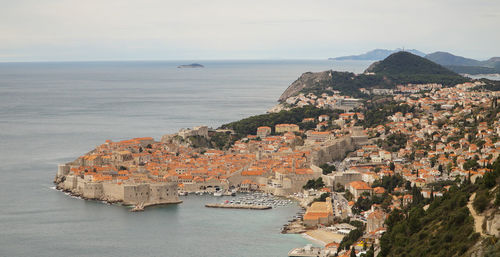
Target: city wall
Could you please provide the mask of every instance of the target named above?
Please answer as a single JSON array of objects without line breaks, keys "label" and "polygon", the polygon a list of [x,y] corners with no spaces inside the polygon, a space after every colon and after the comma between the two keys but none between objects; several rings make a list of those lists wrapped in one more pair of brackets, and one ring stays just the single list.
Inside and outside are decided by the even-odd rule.
[{"label": "city wall", "polygon": [[356,145],[353,139],[349,136],[344,137],[328,141],[318,150],[312,152],[312,158],[311,160],[312,164],[319,166],[327,162],[337,160],[341,160],[345,157],[347,153],[354,150]]},{"label": "city wall", "polygon": [[69,192],[74,195],[80,196],[86,199],[93,199],[111,202],[122,202],[127,205],[143,205],[143,206],[181,202],[178,197],[177,187],[177,183],[173,182],[159,183],[125,184],[119,184],[115,182],[93,182],[88,178],[72,175],[64,175],[69,168],[65,168],[64,165],[60,165],[58,171],[58,175],[56,179],[57,188]]}]

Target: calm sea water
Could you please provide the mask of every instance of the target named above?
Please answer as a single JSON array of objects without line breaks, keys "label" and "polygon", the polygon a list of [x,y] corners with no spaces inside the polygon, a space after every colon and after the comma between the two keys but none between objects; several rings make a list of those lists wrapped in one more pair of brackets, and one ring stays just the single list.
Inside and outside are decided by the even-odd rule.
[{"label": "calm sea water", "polygon": [[141,213],[131,213],[126,208],[72,198],[51,188],[58,163],[70,161],[109,139],[114,141],[143,136],[152,136],[158,139],[164,134],[174,132],[179,129],[203,124],[215,127],[228,122],[264,112],[275,104],[280,94],[303,72],[331,69],[360,72],[368,66],[367,62],[293,61],[206,61],[204,69],[176,69],[177,65],[190,62],[116,62],[72,63],[0,63],[0,256],[286,256],[289,249],[310,243],[299,235],[282,235],[279,228],[298,211],[297,205],[265,211],[207,209],[203,204],[214,201],[212,196],[188,196],[181,205],[151,208]]}]

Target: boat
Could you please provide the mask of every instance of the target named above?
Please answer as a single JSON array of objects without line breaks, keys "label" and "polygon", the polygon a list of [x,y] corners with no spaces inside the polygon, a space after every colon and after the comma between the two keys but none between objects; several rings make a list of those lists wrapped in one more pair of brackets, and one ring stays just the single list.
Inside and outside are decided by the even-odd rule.
[{"label": "boat", "polygon": [[217,191],[212,194],[217,197],[221,197],[223,194],[223,192],[221,191]]},{"label": "boat", "polygon": [[178,194],[180,195],[178,196],[187,196],[188,194],[188,193],[184,191],[180,191]]}]

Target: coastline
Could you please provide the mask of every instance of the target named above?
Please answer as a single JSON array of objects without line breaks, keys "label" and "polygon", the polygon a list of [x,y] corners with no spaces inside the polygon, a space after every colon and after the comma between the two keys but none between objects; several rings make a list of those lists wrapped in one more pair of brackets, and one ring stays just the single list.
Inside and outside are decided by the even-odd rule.
[{"label": "coastline", "polygon": [[86,201],[96,201],[110,205],[113,205],[122,206],[130,209],[131,212],[140,211],[142,211],[146,209],[144,208],[155,206],[164,206],[172,204],[179,204],[183,202],[182,200],[168,202],[162,203],[156,203],[136,204],[138,205],[130,204],[125,204],[124,205],[123,200],[112,200],[101,198],[92,198],[84,197],[83,194],[76,193],[70,190],[65,189],[59,186],[60,185],[54,182],[56,185],[50,188],[64,193],[65,194],[78,199]]},{"label": "coastline", "polygon": [[327,244],[319,239],[313,237],[307,234],[307,232],[304,233],[302,233],[301,236],[306,239],[310,241],[315,244],[317,244],[323,247]]},{"label": "coastline", "polygon": [[340,243],[340,242],[344,236],[339,234],[327,231],[320,229],[316,229],[314,230],[308,230],[308,231],[303,234],[305,234],[316,241],[319,241],[326,245],[333,242]]},{"label": "coastline", "polygon": [[[26,153],[26,148],[16,147],[24,142],[18,137],[6,138],[5,146],[16,146],[4,156],[9,159],[9,165],[13,167],[11,175],[17,174],[17,169],[32,173],[34,179],[26,179],[27,187],[21,194],[16,192],[15,182],[5,186],[9,190],[5,196],[11,199],[4,210],[13,213],[23,210],[22,205],[24,196],[31,212],[11,217],[19,220],[19,226],[14,225],[10,231],[5,231],[9,240],[5,243],[14,242],[6,246],[6,252],[14,256],[18,251],[9,251],[8,247],[18,246],[18,242],[27,242],[26,255],[50,255],[54,256],[60,254],[71,255],[81,248],[75,248],[75,244],[83,244],[81,251],[85,251],[85,246],[100,241],[92,248],[99,253],[109,250],[104,245],[117,243],[115,236],[123,240],[117,244],[116,254],[141,256],[142,252],[126,242],[133,242],[135,237],[140,236],[149,242],[161,245],[149,250],[152,255],[160,255],[173,247],[181,248],[195,244],[202,244],[207,241],[203,237],[215,236],[207,230],[201,231],[196,228],[198,220],[220,219],[220,216],[229,216],[233,215],[224,211],[204,210],[207,212],[200,212],[197,206],[207,195],[201,197],[190,194],[189,198],[179,197],[184,201],[182,205],[153,207],[140,214],[126,215],[130,208],[117,202],[112,206],[107,202],[89,199],[84,203],[81,196],[68,192],[58,192],[50,190],[40,191],[41,186],[48,188],[57,186],[52,184],[53,172],[57,165],[52,165],[52,159],[71,161],[105,139],[125,139],[137,133],[151,135],[158,139],[165,131],[173,133],[191,121],[201,124],[232,118],[224,123],[240,119],[240,115],[245,116],[261,114],[267,104],[270,106],[275,103],[275,98],[265,101],[266,96],[259,96],[257,104],[262,106],[255,108],[246,98],[241,100],[236,93],[227,101],[233,110],[226,112],[222,118],[214,108],[214,113],[210,112],[201,117],[196,115],[183,115],[181,120],[166,115],[165,119],[150,119],[148,114],[143,117],[133,116],[140,122],[131,125],[126,118],[129,111],[126,106],[116,109],[106,110],[106,120],[120,126],[119,130],[110,131],[108,123],[81,122],[82,117],[68,108],[56,109],[63,106],[58,103],[52,110],[64,115],[65,119],[53,119],[48,116],[40,115],[32,117],[26,115],[26,122],[30,121],[44,122],[48,118],[51,125],[70,131],[65,134],[51,126],[41,128],[33,128],[31,141],[45,147],[33,149],[32,155],[41,160],[51,157],[50,161],[39,162],[40,166],[34,167],[23,158],[15,158]],[[296,213],[295,207],[270,211],[269,213],[260,213],[245,211],[229,211],[243,218],[263,214],[264,218],[258,218],[259,223],[247,224],[243,227],[261,226],[261,228],[248,230],[248,238],[256,237],[260,239],[259,234],[274,234],[271,236],[265,235],[266,241],[261,250],[254,252],[254,256],[285,256],[289,249],[307,244],[308,240],[298,235],[281,235],[278,228]],[[256,85],[254,91],[264,91],[270,95],[274,95],[270,91],[274,85],[282,85],[296,79],[296,75],[288,76],[278,79],[270,78],[261,84],[267,87]],[[163,230],[191,233],[190,243],[182,243],[182,235],[171,235],[169,242],[165,242]],[[152,115],[165,111],[158,107],[156,101],[147,101],[149,95],[145,95],[144,109]],[[224,78],[232,84],[231,90],[240,91],[244,89],[246,81],[251,81],[242,76],[237,76],[242,82]],[[99,92],[93,100],[90,94],[83,99],[90,102],[92,106],[101,104],[101,97],[106,97],[107,90]],[[229,255],[238,256],[237,251],[243,254],[254,247],[246,245],[228,250]],[[40,251],[39,244],[49,244],[57,240],[59,247]],[[228,244],[241,244],[248,240],[235,237],[227,240]],[[20,233],[28,230],[41,237],[23,237]],[[212,256],[219,245],[211,244],[206,253]],[[80,99],[73,99],[63,91],[61,95],[76,105]],[[259,222],[267,217],[280,217],[268,227],[269,221]],[[217,225],[239,225],[237,221],[217,222]],[[174,108],[168,104],[179,103],[169,100],[174,97],[167,96],[168,103],[162,103],[168,108]],[[74,233],[66,235],[65,231],[83,231],[82,227],[90,233]],[[191,113],[200,113],[197,105],[190,104],[188,107],[195,109]],[[152,88],[157,89],[155,85],[147,84],[140,87],[148,90]],[[13,226],[10,217],[3,220],[6,226]],[[183,95],[176,95],[172,88],[168,93],[182,100]],[[198,84],[182,86],[182,90],[195,88]],[[72,89],[83,90],[77,83],[71,83]],[[123,232],[131,229],[140,231],[135,235]],[[109,92],[124,97],[124,91],[110,91]],[[221,230],[218,229],[221,237],[232,229]],[[202,256],[199,251],[188,250],[191,254]],[[301,71],[305,69],[317,70],[320,68],[295,68]],[[182,115],[186,108],[181,111],[176,111],[175,115]],[[31,226],[42,220],[44,225]],[[95,83],[105,90],[107,85]],[[24,121],[25,116],[19,117],[12,117]],[[281,87],[274,94],[281,95]],[[59,87],[49,87],[48,92]],[[152,217],[157,218],[158,222],[152,222]],[[216,213],[212,216],[205,216],[207,213]],[[203,217],[191,214],[197,214],[196,209]],[[22,90],[28,90],[23,83]],[[49,181],[41,185],[39,181]],[[165,128],[165,122],[171,124]],[[93,219],[91,227],[88,222]],[[210,92],[218,92],[215,88]],[[209,102],[217,107],[217,103]],[[112,111],[120,111],[117,115]],[[112,224],[113,230],[108,229]],[[249,77],[255,76],[251,72]],[[189,221],[189,228],[185,225]],[[271,68],[266,65],[266,70]],[[208,94],[207,98],[214,95]],[[50,233],[50,237],[44,236]]]}]

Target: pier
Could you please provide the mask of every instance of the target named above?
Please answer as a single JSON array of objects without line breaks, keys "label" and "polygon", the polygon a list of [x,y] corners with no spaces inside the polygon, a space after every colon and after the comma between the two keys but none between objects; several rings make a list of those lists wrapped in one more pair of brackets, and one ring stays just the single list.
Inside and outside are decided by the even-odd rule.
[{"label": "pier", "polygon": [[262,210],[272,209],[272,207],[270,206],[261,205],[243,204],[230,204],[218,203],[216,204],[206,204],[205,207],[212,208],[223,208],[242,209]]}]

